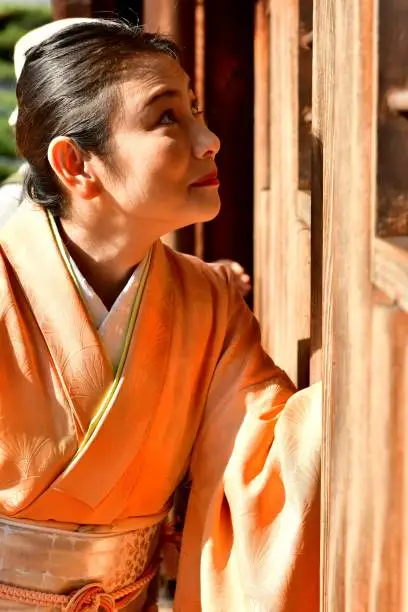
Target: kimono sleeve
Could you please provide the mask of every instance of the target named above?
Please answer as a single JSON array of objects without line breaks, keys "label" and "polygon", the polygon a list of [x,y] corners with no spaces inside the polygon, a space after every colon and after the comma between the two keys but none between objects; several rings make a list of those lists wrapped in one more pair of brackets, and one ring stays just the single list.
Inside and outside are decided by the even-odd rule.
[{"label": "kimono sleeve", "polygon": [[[318,609],[319,539],[318,493],[320,460],[320,388],[297,394],[289,379],[262,349],[257,321],[242,301],[236,297],[222,355],[211,385],[206,410],[196,442],[191,462],[192,486],[183,539],[174,612],[233,612],[260,611],[287,612]],[[310,606],[297,608],[291,595],[310,578],[310,573],[313,577],[302,597],[311,597]]]}]

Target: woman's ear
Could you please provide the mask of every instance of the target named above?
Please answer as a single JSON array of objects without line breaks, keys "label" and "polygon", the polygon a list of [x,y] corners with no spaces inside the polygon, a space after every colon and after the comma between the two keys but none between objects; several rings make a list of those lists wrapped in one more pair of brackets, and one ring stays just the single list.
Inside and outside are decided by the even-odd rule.
[{"label": "woman's ear", "polygon": [[51,142],[48,148],[48,160],[54,172],[62,184],[71,194],[75,194],[82,199],[92,199],[101,193],[101,185],[91,163],[85,159],[83,152],[73,140],[67,137],[56,137]]}]

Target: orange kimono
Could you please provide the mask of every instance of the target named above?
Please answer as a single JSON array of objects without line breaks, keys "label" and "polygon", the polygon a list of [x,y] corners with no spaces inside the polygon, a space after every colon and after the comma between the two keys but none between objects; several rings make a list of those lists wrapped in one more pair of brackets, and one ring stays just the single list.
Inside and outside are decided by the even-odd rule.
[{"label": "orange kimono", "polygon": [[[161,538],[160,527],[169,510],[174,490],[188,470],[193,482],[183,539],[175,605],[175,612],[237,612],[246,610],[278,612],[317,612],[318,604],[320,425],[320,389],[296,394],[288,378],[261,349],[258,323],[227,280],[202,261],[175,252],[158,242],[147,259],[130,317],[120,364],[114,372],[85,306],[53,223],[43,211],[27,206],[13,217],[0,235],[0,547],[8,557],[0,565],[0,599],[12,596],[2,584],[35,591],[58,594],[54,609],[147,610],[152,603],[149,587]],[[13,574],[13,564],[24,556],[27,567],[21,575]],[[108,568],[107,552],[102,563],[100,550],[116,549]],[[20,599],[17,608],[7,604],[3,609],[28,609]],[[10,530],[18,532],[19,539],[9,538]],[[95,591],[87,590],[87,583],[95,583]]]}]

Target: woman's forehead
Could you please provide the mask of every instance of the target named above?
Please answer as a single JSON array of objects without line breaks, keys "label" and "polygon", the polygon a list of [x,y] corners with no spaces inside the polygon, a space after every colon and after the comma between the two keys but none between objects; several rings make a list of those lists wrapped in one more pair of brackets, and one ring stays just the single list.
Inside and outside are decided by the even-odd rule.
[{"label": "woman's forehead", "polygon": [[179,91],[180,94],[188,92],[190,88],[190,80],[188,76],[177,60],[163,54],[154,55],[152,54],[145,59],[142,65],[138,60],[133,67],[129,66],[129,71],[126,80],[123,84],[123,92],[128,96],[139,99],[141,103],[147,103],[152,99],[154,99],[156,94],[163,90]]}]

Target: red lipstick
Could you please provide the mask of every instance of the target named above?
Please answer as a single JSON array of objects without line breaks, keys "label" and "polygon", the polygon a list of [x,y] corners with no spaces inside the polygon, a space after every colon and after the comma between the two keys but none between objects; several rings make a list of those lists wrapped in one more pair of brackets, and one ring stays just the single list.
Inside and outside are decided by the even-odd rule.
[{"label": "red lipstick", "polygon": [[220,183],[217,177],[217,172],[215,171],[211,173],[204,176],[193,183],[192,182],[191,187],[218,187]]}]

